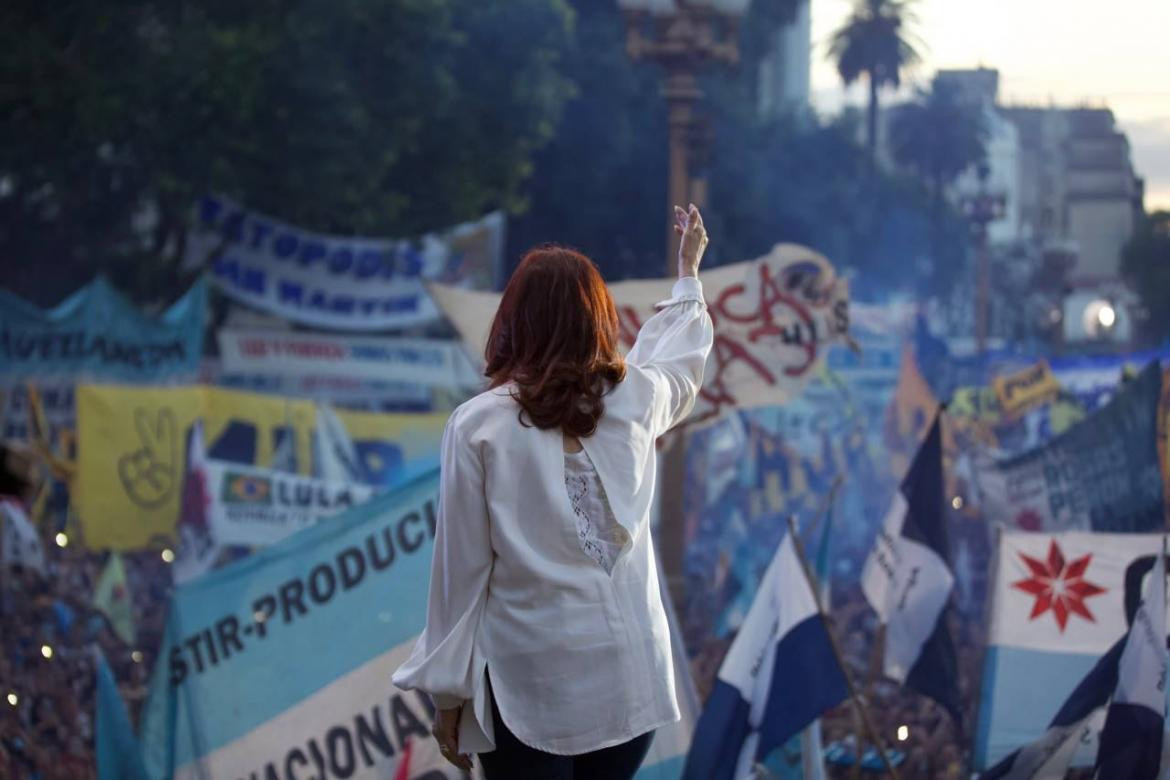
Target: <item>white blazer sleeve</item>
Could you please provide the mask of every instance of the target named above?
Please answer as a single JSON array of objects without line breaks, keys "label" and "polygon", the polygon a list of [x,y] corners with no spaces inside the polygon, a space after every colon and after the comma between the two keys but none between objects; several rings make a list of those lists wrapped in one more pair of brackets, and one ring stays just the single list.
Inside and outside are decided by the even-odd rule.
[{"label": "white blazer sleeve", "polygon": [[704,367],[713,342],[713,326],[704,301],[701,282],[695,277],[682,277],[674,285],[671,298],[656,305],[659,311],[641,327],[635,343],[627,356],[627,362],[644,370],[651,376],[655,386],[653,433],[657,437],[685,419],[692,409],[703,380]]},{"label": "white blazer sleeve", "polygon": [[426,627],[414,646],[411,656],[393,675],[393,684],[402,689],[419,689],[430,694],[439,708],[450,708],[473,697],[476,668],[476,635],[485,603],[494,554],[491,548],[482,462],[478,453],[459,430],[457,411],[447,423],[442,439],[439,496],[429,590]]}]

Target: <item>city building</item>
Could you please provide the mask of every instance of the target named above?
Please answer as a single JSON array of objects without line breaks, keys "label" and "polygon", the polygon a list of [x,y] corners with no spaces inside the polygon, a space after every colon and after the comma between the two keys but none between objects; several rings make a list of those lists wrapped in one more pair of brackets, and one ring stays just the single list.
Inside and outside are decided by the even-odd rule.
[{"label": "city building", "polygon": [[990,224],[988,235],[996,280],[1013,289],[1027,289],[1028,303],[993,292],[990,308],[991,332],[1017,341],[1021,334],[1052,330],[1066,343],[1127,341],[1132,335],[1131,315],[1137,301],[1120,279],[1121,253],[1140,219],[1143,207],[1143,184],[1132,165],[1128,141],[1108,108],[1007,106],[999,102],[999,72],[991,68],[939,70],[934,83],[947,85],[981,107],[988,132],[986,181],[981,183],[974,169],[961,175],[949,193],[957,204],[976,195],[981,188],[1003,198],[1003,216]]},{"label": "city building", "polygon": [[976,196],[982,187],[1003,197],[1003,215],[988,226],[988,241],[994,245],[1006,245],[1020,240],[1022,231],[1022,185],[1020,137],[1016,125],[1001,112],[998,105],[999,74],[997,70],[981,67],[976,69],[940,70],[935,77],[935,86],[944,85],[955,89],[967,101],[980,107],[987,132],[986,161],[988,174],[985,181],[981,182],[974,167],[960,176],[952,187],[951,196],[957,202]]},{"label": "city building", "polygon": [[792,22],[779,28],[775,36],[775,45],[769,54],[760,62],[758,86],[758,109],[761,116],[804,115],[809,111],[811,50],[811,1],[805,0],[799,3]]},{"label": "city building", "polygon": [[1060,108],[1008,107],[1002,111],[1019,129],[1021,152],[1021,216],[1026,235],[1043,245],[1060,244],[1070,247],[1075,255],[1069,278],[1079,283],[1113,280],[1119,275],[1121,251],[1134,230],[1142,210],[1143,185],[1132,167],[1128,140],[1116,127],[1113,113],[1107,108]]}]

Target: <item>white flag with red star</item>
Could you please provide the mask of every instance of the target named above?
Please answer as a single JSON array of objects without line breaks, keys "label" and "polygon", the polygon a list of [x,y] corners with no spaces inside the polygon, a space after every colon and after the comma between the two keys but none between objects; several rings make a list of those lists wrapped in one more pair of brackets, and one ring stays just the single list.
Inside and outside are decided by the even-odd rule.
[{"label": "white flag with red star", "polygon": [[[1001,533],[999,540],[994,574],[990,589],[991,613],[975,752],[976,769],[988,768],[1015,750],[1041,738],[1059,709],[1100,658],[1128,633],[1141,600],[1143,586],[1162,546],[1158,534],[1111,534],[1068,532],[1064,533]],[[1091,766],[1096,753],[1097,728],[1083,741],[1073,761],[1073,766]]]}]

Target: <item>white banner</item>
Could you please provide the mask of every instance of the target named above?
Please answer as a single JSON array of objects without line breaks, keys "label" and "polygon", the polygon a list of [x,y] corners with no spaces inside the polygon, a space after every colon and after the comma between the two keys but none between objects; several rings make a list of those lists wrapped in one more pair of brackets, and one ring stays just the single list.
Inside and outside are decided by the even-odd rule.
[{"label": "white banner", "polygon": [[221,329],[217,334],[222,372],[228,374],[291,377],[327,377],[385,382],[407,382],[453,389],[478,386],[480,378],[460,345],[455,342],[430,339],[348,337],[289,331]]},{"label": "white banner", "polygon": [[[781,243],[763,257],[700,273],[706,300],[715,328],[715,340],[706,368],[704,384],[691,419],[695,422],[711,418],[727,410],[780,404],[796,396],[813,375],[829,344],[846,340],[849,324],[848,283],[837,276],[829,260],[807,247]],[[470,291],[439,284],[429,284],[431,296],[464,338],[470,354],[481,356],[501,295]],[[641,325],[655,313],[654,304],[668,296],[670,281],[658,279],[620,282],[609,286],[619,313],[623,348],[630,349]]]},{"label": "white banner", "polygon": [[207,460],[206,465],[209,488],[209,523],[214,540],[221,545],[269,546],[302,529],[368,500],[374,493],[372,486],[315,479],[299,475],[220,461]]},{"label": "white banner", "polygon": [[217,195],[202,198],[186,246],[185,266],[207,269],[221,291],[241,302],[293,321],[319,327],[351,331],[379,331],[413,326],[436,319],[438,313],[421,284],[426,280],[481,289],[493,287],[503,247],[504,216],[497,212],[438,234],[429,234],[416,240],[359,238],[312,233],[245,209]]}]

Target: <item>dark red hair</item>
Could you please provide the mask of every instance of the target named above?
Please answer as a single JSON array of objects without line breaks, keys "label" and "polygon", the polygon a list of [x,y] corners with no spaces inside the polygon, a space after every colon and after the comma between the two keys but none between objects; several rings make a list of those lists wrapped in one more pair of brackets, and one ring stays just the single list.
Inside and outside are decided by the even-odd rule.
[{"label": "dark red hair", "polygon": [[593,434],[604,411],[603,396],[625,378],[626,366],[618,350],[618,319],[614,302],[594,263],[578,251],[547,243],[527,251],[504,291],[485,349],[486,372],[494,389],[512,380],[518,386],[513,395],[521,406],[520,421],[544,429],[561,428],[567,435],[583,437]]}]

